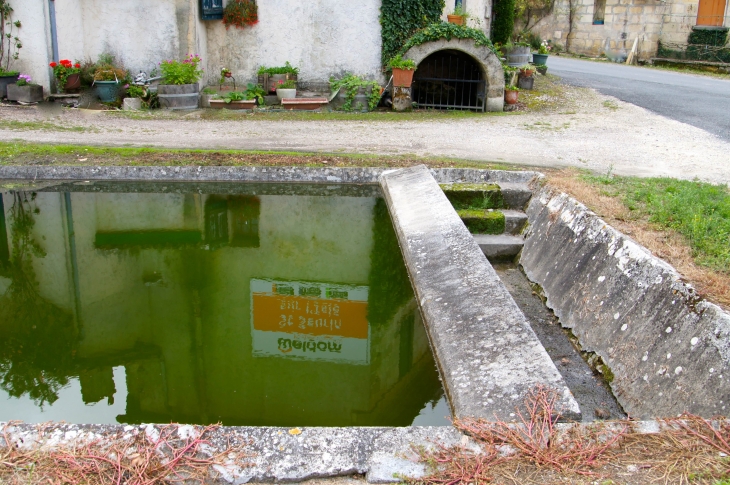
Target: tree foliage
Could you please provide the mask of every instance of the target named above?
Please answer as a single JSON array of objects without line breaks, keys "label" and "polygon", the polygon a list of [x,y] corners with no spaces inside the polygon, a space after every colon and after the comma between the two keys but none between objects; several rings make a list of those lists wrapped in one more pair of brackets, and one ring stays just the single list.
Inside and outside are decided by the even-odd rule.
[{"label": "tree foliage", "polygon": [[494,43],[504,44],[508,42],[511,38],[514,26],[515,6],[516,0],[497,0],[493,6],[494,16],[494,20],[492,24],[492,33],[491,38]]},{"label": "tree foliage", "polygon": [[380,20],[382,40],[382,52],[381,57],[383,66],[399,52],[409,38],[418,30],[439,21],[445,5],[444,0],[382,0]]}]

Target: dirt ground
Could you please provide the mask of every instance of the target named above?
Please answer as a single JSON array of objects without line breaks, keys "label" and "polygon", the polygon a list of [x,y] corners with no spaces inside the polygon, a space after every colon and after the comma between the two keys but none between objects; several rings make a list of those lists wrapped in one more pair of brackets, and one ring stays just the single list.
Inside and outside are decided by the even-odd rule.
[{"label": "dirt ground", "polygon": [[578,167],[601,173],[644,176],[665,176],[688,179],[696,178],[716,183],[730,183],[730,144],[700,129],[659,116],[637,107],[583,88],[562,87],[557,94],[551,89],[529,100],[527,108],[513,113],[460,116],[456,114],[429,113],[404,115],[401,119],[391,113],[307,118],[283,113],[256,114],[214,113],[210,111],[134,113],[61,108],[55,105],[0,108],[0,141],[23,140],[30,142],[117,146],[141,146],[177,148],[264,150],[444,157],[542,167]]}]

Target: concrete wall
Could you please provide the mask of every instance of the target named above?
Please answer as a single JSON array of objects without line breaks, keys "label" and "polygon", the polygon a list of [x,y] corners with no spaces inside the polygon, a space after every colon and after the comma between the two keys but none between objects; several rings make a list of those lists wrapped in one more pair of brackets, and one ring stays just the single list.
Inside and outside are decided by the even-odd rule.
[{"label": "concrete wall", "polygon": [[382,80],[380,69],[381,43],[379,19],[380,0],[365,0],[357,2],[338,2],[330,0],[316,0],[305,2],[294,0],[276,0],[258,3],[259,23],[251,27],[226,30],[221,21],[206,22],[208,42],[207,69],[216,74],[223,67],[231,69],[238,82],[255,81],[259,66],[283,66],[287,60],[300,69],[299,81],[328,81],[331,76],[338,76],[350,72],[371,79]]},{"label": "concrete wall", "polygon": [[[573,0],[576,10],[572,33],[568,42],[570,0],[556,0],[553,14],[541,20],[532,31],[539,33],[543,39],[549,39],[564,47],[569,42],[571,52],[595,56],[603,54],[607,48],[614,52],[630,51],[637,37],[639,59],[646,59],[656,55],[657,42],[685,44],[692,27],[697,24],[697,14],[698,0],[671,0],[667,2],[652,0],[606,0],[604,25],[593,25],[594,0]],[[730,24],[730,18],[726,12],[725,25]]]},{"label": "concrete wall", "polygon": [[564,325],[574,332],[584,350],[597,353],[610,370],[604,373],[618,401],[630,416],[639,418],[673,416],[686,411],[708,417],[727,414],[730,396],[730,316],[715,305],[701,299],[672,267],[629,238],[614,229],[572,198],[543,187],[536,192],[528,206],[527,215],[530,224],[520,262],[529,278],[543,288],[549,306]]}]

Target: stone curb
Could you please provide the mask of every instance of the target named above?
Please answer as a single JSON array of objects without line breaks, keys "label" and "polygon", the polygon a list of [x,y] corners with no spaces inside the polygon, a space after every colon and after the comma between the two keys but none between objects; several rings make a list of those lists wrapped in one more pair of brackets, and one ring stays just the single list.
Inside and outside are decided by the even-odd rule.
[{"label": "stone curb", "polygon": [[381,184],[431,344],[454,416],[458,418],[473,417],[491,420],[516,421],[515,409],[522,405],[529,391],[540,385],[556,389],[558,396],[557,410],[568,419],[579,419],[580,410],[565,382],[520,310],[439,186],[424,165],[386,173],[381,178]]}]

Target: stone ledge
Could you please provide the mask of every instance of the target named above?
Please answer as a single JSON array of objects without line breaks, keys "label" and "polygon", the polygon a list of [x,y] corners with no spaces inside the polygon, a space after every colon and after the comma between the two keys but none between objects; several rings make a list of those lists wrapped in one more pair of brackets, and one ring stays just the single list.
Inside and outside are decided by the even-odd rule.
[{"label": "stone ledge", "polygon": [[[263,166],[259,167],[194,167],[150,166],[146,167],[112,166],[19,166],[8,165],[0,167],[0,180],[58,180],[173,181],[226,181],[249,182],[305,182],[328,183],[367,183],[376,184],[380,175],[394,170],[385,168],[367,167],[324,168]],[[473,183],[491,182],[496,183],[526,183],[542,174],[532,171],[506,171],[474,169],[438,168],[430,171],[440,183],[462,182]]]},{"label": "stone ledge", "polygon": [[514,301],[426,167],[419,166],[383,174],[381,183],[408,270],[454,416],[458,418],[471,417],[512,421],[516,419],[515,408],[521,406],[529,390],[540,384],[555,388],[560,396],[559,412],[569,419],[580,417],[579,408],[561,376]]}]

